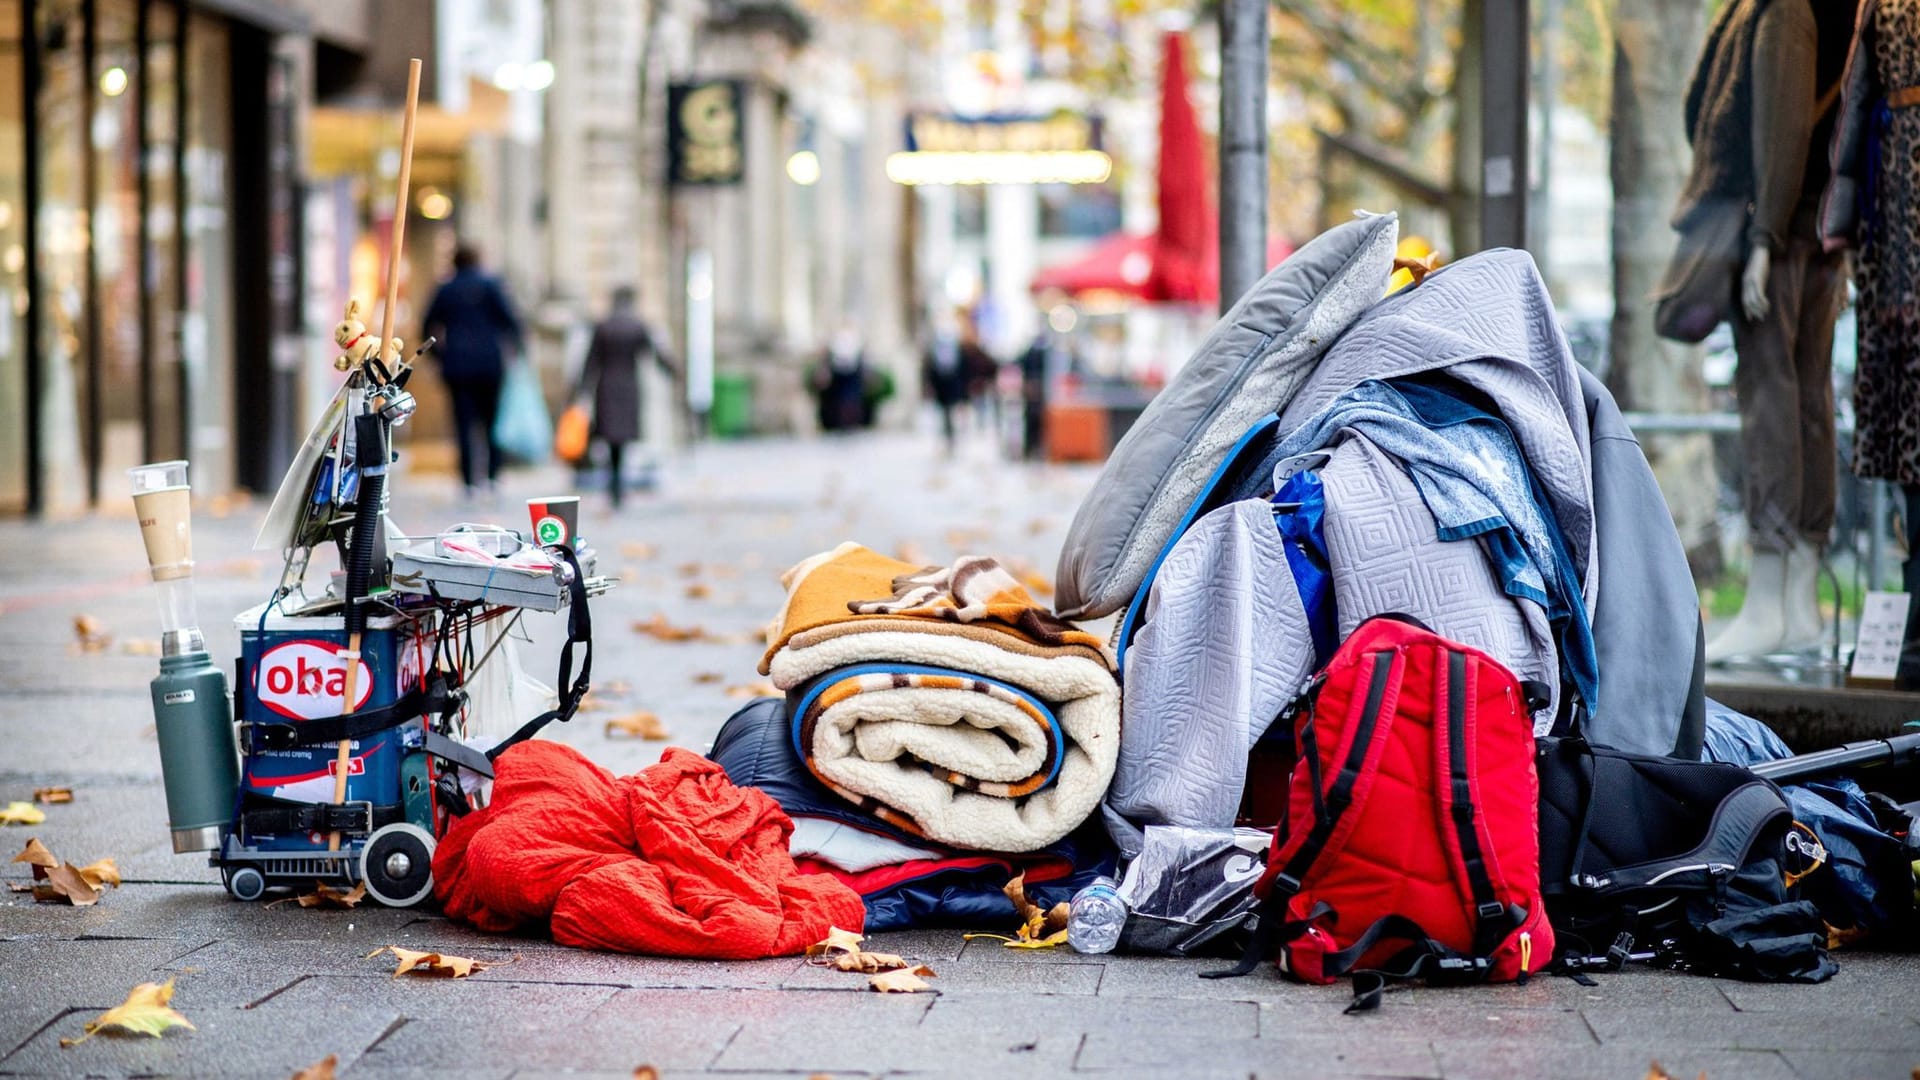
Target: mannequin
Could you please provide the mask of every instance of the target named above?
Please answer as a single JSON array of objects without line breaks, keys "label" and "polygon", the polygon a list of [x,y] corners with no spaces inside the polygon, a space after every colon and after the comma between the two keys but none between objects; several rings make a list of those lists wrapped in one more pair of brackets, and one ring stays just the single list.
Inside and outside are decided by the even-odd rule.
[{"label": "mannequin", "polygon": [[1750,206],[1732,316],[1738,364],[1735,379],[1745,463],[1743,495],[1753,553],[1745,600],[1739,614],[1707,643],[1708,662],[1819,647],[1823,624],[1816,600],[1820,556],[1833,522],[1836,480],[1831,364],[1833,330],[1845,293],[1844,262],[1820,244],[1818,202],[1830,173],[1825,148],[1833,129],[1837,91],[1853,29],[1850,0],[1732,0],[1720,15],[1690,90],[1694,164],[1683,199],[1726,198]]},{"label": "mannequin", "polygon": [[1920,585],[1920,373],[1913,368],[1913,357],[1920,352],[1920,313],[1912,299],[1920,289],[1920,151],[1920,0],[1866,0],[1860,12],[1833,149],[1833,179],[1822,209],[1821,227],[1829,249],[1857,246],[1858,367],[1854,394],[1857,425],[1854,470],[1858,476],[1890,480],[1903,486],[1909,555],[1904,568],[1904,588],[1915,596],[1896,683],[1904,689],[1920,688]]}]

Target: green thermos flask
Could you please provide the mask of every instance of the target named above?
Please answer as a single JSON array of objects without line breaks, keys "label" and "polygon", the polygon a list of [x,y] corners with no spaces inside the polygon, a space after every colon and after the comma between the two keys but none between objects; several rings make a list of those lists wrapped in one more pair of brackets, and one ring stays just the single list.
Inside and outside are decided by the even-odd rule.
[{"label": "green thermos flask", "polygon": [[178,853],[219,848],[233,816],[239,780],[238,754],[225,674],[211,663],[196,616],[193,591],[189,485],[185,460],[146,465],[130,470],[135,508],[157,594],[162,626],[160,674],[151,682],[151,696],[174,851]]},{"label": "green thermos flask", "polygon": [[233,819],[238,781],[237,751],[226,677],[203,650],[163,656],[150,689],[174,852],[219,849],[223,833]]}]

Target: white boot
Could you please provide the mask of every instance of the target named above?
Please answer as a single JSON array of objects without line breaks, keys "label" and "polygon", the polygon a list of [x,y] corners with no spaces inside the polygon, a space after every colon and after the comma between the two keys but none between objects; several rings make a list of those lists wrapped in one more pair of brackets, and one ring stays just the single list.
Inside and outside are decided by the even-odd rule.
[{"label": "white boot", "polygon": [[1783,604],[1786,575],[1786,555],[1776,552],[1754,551],[1743,605],[1737,616],[1707,643],[1706,658],[1709,663],[1721,663],[1736,657],[1761,656],[1777,651],[1785,639],[1786,625]]},{"label": "white boot", "polygon": [[1818,600],[1818,585],[1821,551],[1815,544],[1800,540],[1787,552],[1783,594],[1783,635],[1781,650],[1794,652],[1818,651],[1825,637],[1825,626]]}]

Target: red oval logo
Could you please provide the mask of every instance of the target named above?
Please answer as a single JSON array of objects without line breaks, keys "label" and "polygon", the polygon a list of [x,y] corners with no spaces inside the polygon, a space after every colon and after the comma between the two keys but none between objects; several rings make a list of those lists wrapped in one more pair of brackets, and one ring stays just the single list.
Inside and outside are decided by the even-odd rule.
[{"label": "red oval logo", "polygon": [[266,708],[291,719],[317,719],[359,710],[372,695],[372,682],[364,659],[358,662],[355,684],[355,699],[350,706],[344,702],[347,661],[339,655],[340,645],[330,642],[315,640],[297,640],[278,645],[264,653],[255,670],[254,684],[256,696]]}]

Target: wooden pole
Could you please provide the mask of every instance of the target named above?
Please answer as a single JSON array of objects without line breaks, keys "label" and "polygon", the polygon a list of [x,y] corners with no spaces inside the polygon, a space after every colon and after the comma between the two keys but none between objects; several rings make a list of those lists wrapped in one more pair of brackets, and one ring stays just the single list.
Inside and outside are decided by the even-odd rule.
[{"label": "wooden pole", "polygon": [[[416,58],[409,63],[406,101],[403,121],[400,166],[391,232],[384,307],[380,334],[374,355],[383,358],[393,334],[406,219],[408,214],[410,178],[422,61]],[[354,633],[349,640],[346,651],[347,666],[343,682],[343,715],[353,713],[357,696],[362,634]],[[334,805],[344,804],[351,761],[350,741],[343,739],[337,745],[333,797]],[[335,830],[329,836],[329,851],[338,851],[342,835]],[[354,544],[371,542],[371,538],[355,535]],[[364,599],[347,596],[348,604]]]}]

